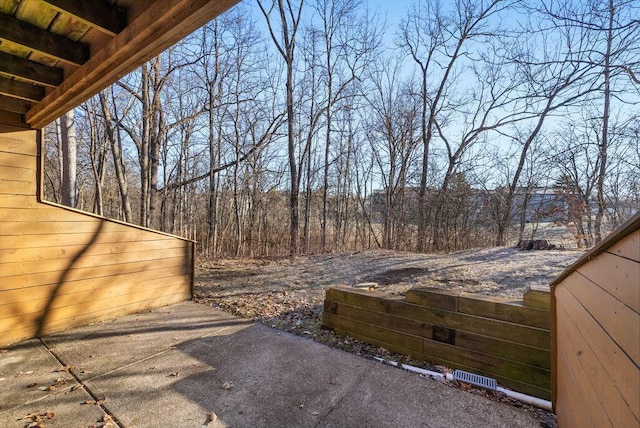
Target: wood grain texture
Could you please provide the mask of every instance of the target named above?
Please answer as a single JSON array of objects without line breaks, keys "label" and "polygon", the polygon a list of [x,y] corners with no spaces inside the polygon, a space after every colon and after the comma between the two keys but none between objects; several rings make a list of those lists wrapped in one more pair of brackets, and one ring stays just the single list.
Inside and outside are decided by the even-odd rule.
[{"label": "wood grain texture", "polygon": [[563,283],[563,288],[570,291],[580,303],[584,311],[597,322],[614,343],[637,364],[640,360],[640,336],[638,327],[640,322],[640,315],[622,302],[585,277],[576,272],[567,278]]},{"label": "wood grain texture", "polygon": [[[570,340],[569,344],[563,346],[564,355],[558,348],[557,359],[557,367],[558,387],[563,383],[571,385],[576,380],[567,378],[561,366],[566,360],[565,354],[570,353],[583,355],[586,351],[592,353],[607,380],[615,389],[634,415],[636,419],[640,420],[640,372],[637,361],[632,361],[629,357],[613,340],[594,317],[586,311],[579,300],[571,292],[567,287],[560,287],[555,290],[557,305],[557,316],[562,318],[558,320],[557,335],[557,343]],[[620,406],[620,402],[611,393],[605,394],[606,388],[594,392],[600,400],[615,407]],[[562,396],[562,392],[558,389],[556,409],[557,414],[568,411],[562,408],[562,401],[567,398]],[[573,337],[577,332],[585,339],[577,345]],[[572,395],[578,387],[574,385]],[[587,375],[594,375],[590,371]]]},{"label": "wood grain texture", "polygon": [[529,311],[534,311],[537,324],[549,325],[549,311],[516,305],[511,301],[489,298],[474,298],[463,293],[441,293],[436,290],[414,290],[411,294],[411,303],[401,297],[391,297],[382,293],[368,291],[351,287],[338,286],[327,289],[323,319],[323,325],[335,331],[396,352],[407,354],[419,359],[491,377],[513,389],[547,399],[551,399],[551,362],[549,330],[511,322],[515,319],[530,321]]},{"label": "wood grain texture", "polygon": [[0,346],[39,335],[45,334],[82,324],[181,301],[191,298],[193,275],[193,243],[176,237],[50,204],[38,202],[35,196],[38,171],[36,131],[0,135]]},{"label": "wood grain texture", "polygon": [[376,311],[392,313],[398,316],[417,320],[427,323],[510,341],[550,350],[550,334],[548,330],[497,320],[455,312],[442,310],[409,303],[405,302],[402,298],[394,298],[382,293],[360,291],[350,287],[333,287],[326,291],[327,300],[365,308]]},{"label": "wood grain texture", "polygon": [[89,98],[102,89],[203,25],[239,1],[239,0],[169,0],[152,2],[149,7],[132,17],[128,25],[60,85],[48,94],[27,113],[27,122],[35,129],[43,127],[72,108]]},{"label": "wood grain texture", "polygon": [[551,306],[550,299],[550,289],[547,287],[528,287],[526,291],[523,294],[523,302],[524,306],[533,308],[546,310],[549,311]]},{"label": "wood grain texture", "polygon": [[[616,299],[637,313],[640,313],[640,262],[620,256],[615,253],[605,252],[599,255],[590,262],[583,265],[577,268],[576,272],[583,276]],[[615,244],[619,249],[626,241]]]},{"label": "wood grain texture", "polygon": [[609,253],[635,261],[640,263],[640,230],[635,230],[635,231],[626,236],[625,239],[621,240],[610,246],[607,250]]},{"label": "wood grain texture", "polygon": [[558,351],[562,359],[567,362],[566,370],[558,375],[569,384],[573,384],[575,388],[574,395],[579,395],[586,405],[590,419],[599,427],[612,426],[626,427],[638,424],[638,419],[631,409],[630,404],[615,387],[608,377],[604,368],[582,334],[573,323],[570,315],[562,309],[558,314],[558,320],[563,323],[566,327],[558,343]]}]

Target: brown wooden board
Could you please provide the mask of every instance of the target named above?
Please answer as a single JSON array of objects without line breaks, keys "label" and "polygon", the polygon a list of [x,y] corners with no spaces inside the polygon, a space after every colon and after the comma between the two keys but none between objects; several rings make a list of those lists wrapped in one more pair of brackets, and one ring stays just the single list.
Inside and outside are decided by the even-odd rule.
[{"label": "brown wooden board", "polygon": [[39,203],[37,201],[33,196],[18,195],[14,194],[8,195],[4,194],[0,194],[0,208],[38,208]]},{"label": "brown wooden board", "polygon": [[13,304],[0,306],[0,320],[8,318],[37,314],[42,314],[46,311],[50,312],[52,317],[55,317],[55,311],[63,311],[73,306],[75,311],[90,311],[96,307],[120,305],[124,302],[133,302],[169,295],[177,294],[185,291],[188,279],[184,277],[175,277],[172,281],[156,282],[153,287],[147,287],[143,288],[132,282],[128,286],[110,287],[105,284],[101,287],[95,287],[82,292],[52,295],[45,298],[34,300],[28,300]]},{"label": "brown wooden board", "polygon": [[407,302],[429,307],[447,310],[453,312],[458,311],[458,297],[461,292],[443,290],[434,288],[414,288],[409,290],[404,294]]},{"label": "brown wooden board", "polygon": [[[56,247],[70,245],[76,245],[83,242],[86,245],[88,238],[86,233],[76,233],[56,234],[51,234],[12,236],[3,237],[0,243],[0,248],[41,248]],[[133,228],[119,232],[103,232],[99,234],[94,245],[101,244],[123,244],[144,241],[156,242],[166,240],[161,236]],[[2,195],[0,195],[0,203],[2,200]]]},{"label": "brown wooden board", "polygon": [[65,283],[75,281],[91,278],[95,279],[116,277],[120,275],[141,274],[149,274],[157,270],[174,267],[179,269],[186,273],[190,273],[191,267],[190,261],[185,257],[175,257],[170,259],[146,261],[137,261],[115,265],[99,266],[74,269],[70,268],[65,270],[53,272],[34,272],[30,274],[20,275],[3,276],[0,290],[7,290],[44,285]]},{"label": "brown wooden board", "polygon": [[578,428],[601,428],[594,426],[588,412],[588,410],[580,394],[575,391],[575,383],[571,377],[571,371],[569,365],[564,359],[563,354],[558,354],[558,369],[563,375],[559,376],[557,382],[557,396],[555,411],[557,415],[557,422],[559,427]]},{"label": "brown wooden board", "polygon": [[549,350],[529,346],[485,336],[478,335],[457,330],[455,340],[455,345],[467,349],[525,364],[551,370],[551,356]]},{"label": "brown wooden board", "polygon": [[[161,240],[118,243],[98,243],[91,246],[91,254],[96,256],[103,255],[117,254],[119,258],[130,253],[138,253],[145,254],[141,257],[148,257],[148,253],[160,250],[165,251],[169,251],[177,249],[182,249],[185,253],[190,250],[190,243],[184,241],[176,240],[163,239]],[[83,245],[69,245],[62,247],[45,247],[47,250],[36,251],[32,248],[5,248],[0,242],[0,264],[17,262],[24,263],[60,259],[68,259],[70,254],[77,254],[86,247]],[[0,218],[4,214],[0,208]]]},{"label": "brown wooden board", "polygon": [[37,148],[36,131],[23,131],[21,132],[7,133],[0,135],[0,151],[4,152],[30,155],[34,157],[34,166],[35,164],[35,157],[37,154]]},{"label": "brown wooden board", "polygon": [[[588,313],[574,295],[564,286],[556,287],[557,313],[564,311],[569,315],[569,322],[573,323],[572,329],[577,329],[587,342],[602,368],[623,397],[633,397],[637,401],[640,396],[640,368],[626,355],[603,329],[601,325]],[[563,326],[560,322],[557,329],[558,341],[563,335]],[[636,406],[634,411],[640,412],[640,406]],[[561,356],[557,355],[558,365],[561,361]],[[562,393],[558,390],[558,403]],[[560,366],[557,373],[561,373]],[[577,348],[574,352],[581,351]]]},{"label": "brown wooden board", "polygon": [[0,164],[0,175],[3,179],[19,181],[23,181],[30,182],[35,184],[36,170],[37,169],[33,168],[32,169],[13,166],[5,166]]},{"label": "brown wooden board", "polygon": [[630,259],[618,256],[608,252],[604,252],[597,256],[594,260],[578,267],[576,271],[596,284],[605,291],[637,313],[640,313],[640,263]]},{"label": "brown wooden board", "polygon": [[189,279],[189,275],[184,273],[181,267],[169,267],[153,271],[148,274],[124,275],[115,275],[110,277],[96,278],[89,278],[66,282],[62,284],[55,283],[39,286],[9,289],[2,288],[2,299],[0,303],[0,313],[9,309],[2,307],[26,301],[48,299],[55,293],[56,296],[63,296],[71,294],[81,293],[102,288],[107,289],[128,289],[132,287],[139,288],[153,288],[159,284],[171,284],[175,282],[181,282]]},{"label": "brown wooden board", "polygon": [[629,357],[638,364],[640,360],[640,336],[638,328],[640,324],[640,315],[622,302],[618,300],[594,283],[584,277],[579,272],[575,272],[564,281],[562,287],[570,291],[580,303],[584,309],[602,328],[620,348]]},{"label": "brown wooden board", "polygon": [[[507,341],[460,331],[456,331],[454,341],[456,346],[514,361],[543,368],[550,369],[550,353],[548,349],[541,349]],[[432,325],[383,313],[360,308],[344,304],[339,304],[326,300],[324,313],[330,313],[340,315],[341,317],[371,324],[404,333],[431,339],[433,327]]]},{"label": "brown wooden board", "polygon": [[[133,303],[129,302],[120,306],[105,306],[101,309],[94,312],[87,312],[69,313],[70,318],[56,319],[48,320],[42,329],[41,334],[50,334],[93,322],[111,319],[128,314],[181,302],[185,300],[184,292],[175,295],[156,297],[149,300],[136,302]],[[5,331],[0,323],[0,345],[4,346],[13,343],[33,337],[38,331],[39,324],[35,321],[27,323],[20,319],[20,322]]]},{"label": "brown wooden board", "polygon": [[482,296],[469,293],[460,293],[458,300],[458,311],[463,313],[530,326],[550,330],[550,316],[548,311],[527,307],[514,303],[508,299],[490,296]]},{"label": "brown wooden board", "polygon": [[[36,196],[36,190],[34,184],[30,182],[21,181],[5,180],[0,180],[0,194],[9,195],[20,195],[34,197]],[[2,213],[0,213],[0,220],[2,217]]]},{"label": "brown wooden board", "polygon": [[427,339],[424,339],[424,353],[428,355],[435,356],[481,370],[494,376],[512,379],[550,391],[551,383],[551,375],[550,370],[515,362],[491,355],[485,354],[456,346]]},{"label": "brown wooden board", "polygon": [[638,262],[640,262],[640,230],[636,229],[635,231],[631,233],[621,240],[612,245],[606,250],[609,252],[616,255]]},{"label": "brown wooden board", "polygon": [[332,304],[335,302],[325,302],[325,306],[324,313],[330,313],[346,319],[350,319],[369,324],[396,331],[403,334],[408,334],[425,338],[432,338],[432,325],[405,318],[398,317],[387,313],[372,311],[344,304]]},{"label": "brown wooden board", "polygon": [[550,310],[550,291],[548,287],[528,287],[523,296],[523,305],[527,307],[535,308],[545,310]]},{"label": "brown wooden board", "polygon": [[364,338],[374,339],[379,343],[386,343],[387,349],[396,351],[400,349],[411,352],[409,355],[419,355],[423,349],[423,342],[421,337],[402,333],[397,331],[375,325],[362,322],[328,313],[323,313],[323,322],[325,326],[338,330],[348,332],[348,336]]},{"label": "brown wooden board", "polygon": [[[637,416],[633,414],[630,406],[634,404],[627,401],[634,399],[630,397],[623,397],[607,375],[605,370],[580,332],[573,323],[569,314],[561,308],[558,313],[558,320],[563,326],[558,340],[558,352],[561,358],[567,362],[567,370],[558,374],[562,377],[566,377],[566,382],[574,385],[574,394],[579,395],[586,404],[589,412],[589,416],[594,422],[596,426],[617,426],[624,427],[638,424]],[[635,403],[637,411],[640,411],[640,403]]]},{"label": "brown wooden board", "polygon": [[[36,165],[36,157],[32,155],[28,154],[15,153],[13,152],[0,150],[0,166],[4,166],[16,168],[20,168],[27,169],[31,171],[35,171],[37,166]],[[32,180],[30,181],[35,181],[35,175]],[[13,178],[8,176],[7,178]],[[0,177],[5,177],[0,175]]]},{"label": "brown wooden board", "polygon": [[426,323],[469,332],[545,349],[550,349],[550,332],[547,330],[501,321],[421,306],[404,302],[401,298],[393,298],[381,293],[360,291],[349,287],[331,287],[326,294],[326,300],[357,306],[380,312],[386,312],[400,317],[412,319]]},{"label": "brown wooden board", "polygon": [[70,269],[91,268],[95,268],[99,266],[111,266],[116,270],[121,264],[149,261],[156,261],[159,265],[164,265],[164,260],[169,260],[170,265],[172,259],[186,256],[186,248],[178,248],[160,249],[145,251],[131,251],[119,253],[94,255],[90,248],[83,256],[80,256],[85,248],[83,247],[73,252],[69,251],[65,258],[46,259],[29,261],[19,261],[11,263],[5,263],[0,257],[0,269],[2,269],[0,277],[20,275],[28,275],[34,272],[64,272]]}]

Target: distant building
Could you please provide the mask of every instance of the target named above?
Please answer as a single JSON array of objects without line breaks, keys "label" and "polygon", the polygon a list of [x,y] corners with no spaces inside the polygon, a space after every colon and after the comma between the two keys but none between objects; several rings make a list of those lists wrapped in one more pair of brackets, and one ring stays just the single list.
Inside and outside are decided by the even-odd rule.
[{"label": "distant building", "polygon": [[523,205],[526,203],[525,210],[525,223],[550,222],[565,222],[568,218],[568,212],[569,206],[566,193],[562,189],[545,187],[521,187],[516,190],[512,211],[514,217],[518,218],[522,212]]}]

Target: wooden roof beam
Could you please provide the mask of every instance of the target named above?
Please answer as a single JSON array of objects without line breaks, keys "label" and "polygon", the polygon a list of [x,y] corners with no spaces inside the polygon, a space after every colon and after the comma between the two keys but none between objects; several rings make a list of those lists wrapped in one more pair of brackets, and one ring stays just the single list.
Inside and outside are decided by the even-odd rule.
[{"label": "wooden roof beam", "polygon": [[4,95],[0,95],[0,110],[23,114],[27,113],[31,107],[31,103],[28,101],[20,99],[9,97]]},{"label": "wooden roof beam", "polygon": [[43,87],[30,84],[2,77],[0,77],[0,94],[29,101],[39,101],[43,99],[45,95],[45,92]]},{"label": "wooden roof beam", "polygon": [[6,53],[0,52],[0,72],[39,84],[54,87],[62,83],[64,74],[62,69],[51,67],[22,58],[11,55]]},{"label": "wooden roof beam", "polygon": [[122,31],[126,26],[127,20],[125,11],[111,6],[106,2],[102,0],[94,0],[90,1],[82,0],[43,0],[58,11],[71,15],[77,19],[110,35],[114,36]]},{"label": "wooden roof beam", "polygon": [[83,65],[89,58],[89,47],[83,43],[75,42],[71,40],[5,14],[0,12],[0,40],[4,40],[18,44],[27,48],[72,64]]},{"label": "wooden roof beam", "polygon": [[0,109],[0,132],[7,132],[18,131],[22,130],[29,129],[29,127],[25,120],[25,115]]},{"label": "wooden roof beam", "polygon": [[35,129],[42,128],[145,62],[223,12],[241,0],[163,0],[154,2],[127,25],[127,27],[110,41],[88,61],[66,78],[64,82],[53,90],[41,101],[35,104],[27,114],[27,122]]}]

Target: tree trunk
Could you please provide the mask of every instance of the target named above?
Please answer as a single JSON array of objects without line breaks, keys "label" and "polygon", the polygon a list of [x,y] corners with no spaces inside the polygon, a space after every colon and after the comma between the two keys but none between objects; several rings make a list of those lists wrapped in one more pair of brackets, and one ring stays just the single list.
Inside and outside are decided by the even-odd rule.
[{"label": "tree trunk", "polygon": [[604,69],[603,73],[604,79],[604,99],[603,112],[602,135],[599,148],[600,162],[596,187],[597,211],[594,223],[595,243],[598,244],[603,238],[602,224],[606,208],[606,204],[604,192],[604,184],[607,167],[607,152],[609,140],[608,132],[609,124],[611,94],[610,81],[610,68],[611,52],[613,40],[614,8],[613,0],[609,0],[608,5],[608,20],[606,52],[604,58]]},{"label": "tree trunk", "polygon": [[72,110],[62,116],[60,121],[61,127],[61,142],[63,159],[62,166],[62,204],[75,208],[77,204],[77,142],[76,137],[74,112]]}]

